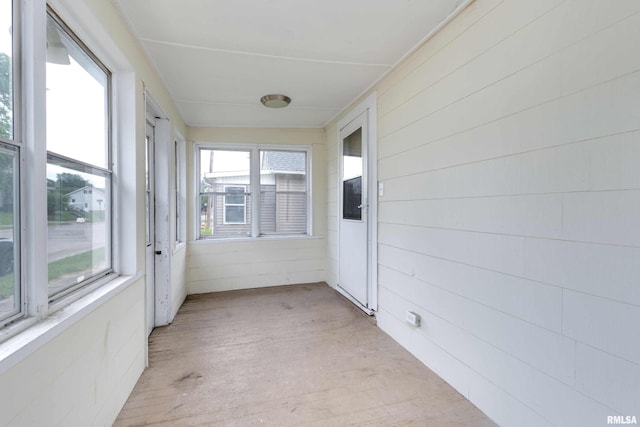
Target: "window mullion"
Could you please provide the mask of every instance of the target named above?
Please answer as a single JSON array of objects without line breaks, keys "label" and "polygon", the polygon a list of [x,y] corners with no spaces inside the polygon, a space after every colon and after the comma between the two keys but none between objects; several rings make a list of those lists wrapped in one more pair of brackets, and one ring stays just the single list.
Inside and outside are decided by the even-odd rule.
[{"label": "window mullion", "polygon": [[24,220],[22,230],[23,257],[26,261],[25,270],[27,309],[28,315],[43,319],[48,313],[47,237],[47,224],[46,129],[46,31],[47,25],[46,4],[45,0],[35,0],[21,3],[24,20],[22,29],[23,101],[22,108],[23,116],[22,127],[25,152],[25,171],[23,188],[25,192],[24,199],[23,212],[29,211],[32,215],[23,215]]},{"label": "window mullion", "polygon": [[252,148],[251,151],[250,170],[251,204],[251,236],[255,238],[259,236],[260,232],[259,226],[260,222],[260,163],[259,150],[256,148]]},{"label": "window mullion", "polygon": [[306,208],[307,218],[306,231],[308,235],[313,235],[313,220],[312,197],[311,195],[312,191],[312,179],[313,173],[311,153],[311,148],[305,150],[306,182],[305,180],[306,188]]}]

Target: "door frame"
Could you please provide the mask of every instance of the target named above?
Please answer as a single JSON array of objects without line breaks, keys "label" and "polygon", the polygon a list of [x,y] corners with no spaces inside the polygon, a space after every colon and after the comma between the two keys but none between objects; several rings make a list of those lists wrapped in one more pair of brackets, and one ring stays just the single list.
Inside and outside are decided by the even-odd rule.
[{"label": "door frame", "polygon": [[337,281],[340,276],[340,220],[342,213],[340,209],[342,195],[340,169],[342,150],[341,131],[359,116],[366,112],[367,124],[367,139],[366,143],[367,157],[367,193],[368,197],[367,226],[367,305],[362,305],[337,285],[337,290],[369,315],[373,315],[378,309],[377,261],[378,257],[377,240],[378,196],[377,163],[377,95],[374,91],[337,122],[338,159],[337,184],[337,226],[338,234],[336,242],[337,250]]},{"label": "door frame", "polygon": [[146,120],[154,122],[154,174],[152,178],[154,182],[154,226],[152,243],[154,255],[154,323],[151,327],[163,326],[170,323],[172,310],[170,298],[171,266],[172,252],[171,248],[170,213],[171,198],[170,183],[171,123],[160,106],[145,87],[145,98]]},{"label": "door frame", "polygon": [[147,114],[145,117],[145,186],[145,314],[146,334],[148,338],[155,326],[155,246],[155,197],[154,193],[155,181],[155,118],[151,115]]}]

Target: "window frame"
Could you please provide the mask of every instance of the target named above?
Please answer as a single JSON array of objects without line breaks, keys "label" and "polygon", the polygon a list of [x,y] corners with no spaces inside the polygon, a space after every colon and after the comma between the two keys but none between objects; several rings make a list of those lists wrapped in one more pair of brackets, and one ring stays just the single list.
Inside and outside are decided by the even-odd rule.
[{"label": "window frame", "polygon": [[[14,171],[13,175],[14,179],[13,184],[13,212],[12,249],[14,257],[13,262],[13,289],[19,293],[13,296],[14,300],[18,299],[18,304],[14,304],[14,309],[10,312],[0,318],[0,328],[24,316],[26,312],[26,299],[25,286],[21,267],[22,263],[21,224],[22,224],[21,193],[20,189],[22,181],[22,158],[21,160],[22,151],[19,144],[11,144],[4,140],[0,139],[0,152],[7,150],[3,145],[10,147],[14,152],[13,157]],[[15,131],[13,136],[15,137]]]},{"label": "window frame", "polygon": [[[47,26],[49,18],[53,20],[88,58],[96,66],[106,75],[105,98],[105,142],[106,146],[105,165],[89,164],[82,160],[71,158],[67,156],[47,150],[47,159],[46,166],[51,165],[63,166],[67,168],[93,174],[97,176],[102,174],[105,180],[105,198],[110,209],[105,209],[105,225],[106,229],[105,238],[109,240],[105,244],[105,260],[107,267],[84,279],[75,284],[65,286],[62,290],[52,293],[48,290],[48,302],[51,304],[62,299],[75,292],[107,277],[114,273],[113,243],[113,212],[114,208],[113,187],[114,176],[113,169],[113,79],[113,73],[81,39],[76,33],[60,16],[51,6],[47,5],[46,10]],[[92,196],[92,190],[84,188],[83,194]],[[85,201],[85,208],[88,208],[88,202]],[[46,77],[46,62],[45,64],[45,79]]]},{"label": "window frame", "polygon": [[[225,225],[247,225],[247,186],[242,184],[224,184],[223,187],[223,223]],[[243,210],[243,218],[242,222],[236,222],[227,220],[227,207],[231,207],[235,207],[242,206]],[[244,201],[241,203],[228,203],[227,198],[229,196],[241,196]],[[243,191],[237,192],[229,192],[228,189],[231,188],[238,188]]]},{"label": "window frame", "polygon": [[174,221],[174,248],[176,248],[186,240],[186,201],[185,195],[186,187],[186,149],[184,141],[180,140],[174,140],[174,196],[175,210]]},{"label": "window frame", "polygon": [[[23,355],[30,354],[31,342],[46,339],[49,333],[57,334],[139,279],[143,271],[135,256],[140,232],[138,225],[115,219],[135,216],[139,190],[118,183],[137,179],[138,166],[133,142],[137,137],[138,116],[134,114],[136,102],[136,79],[129,62],[113,39],[94,32],[94,28],[100,28],[101,23],[84,10],[78,11],[56,0],[28,2],[13,0],[13,98],[14,106],[13,141],[2,137],[2,142],[18,150],[18,194],[15,203],[19,211],[14,241],[18,243],[16,268],[20,276],[21,313],[0,319],[0,346],[7,351]],[[85,281],[81,287],[50,298],[46,266],[48,258],[46,245],[42,245],[42,236],[46,236],[48,231],[46,174],[48,154],[46,144],[46,35],[47,21],[50,14],[57,16],[76,42],[80,41],[83,51],[109,72],[109,87],[105,88],[106,112],[105,128],[109,133],[109,150],[105,167],[111,171],[109,209],[111,221],[108,247],[111,272]],[[29,333],[27,341],[16,342],[10,338],[22,333]],[[45,326],[29,332],[33,326],[46,319]]]},{"label": "window frame", "polygon": [[[194,172],[194,198],[196,209],[194,209],[194,240],[201,241],[249,240],[266,239],[270,238],[281,239],[292,239],[304,237],[313,237],[312,213],[313,209],[312,202],[313,198],[312,191],[312,146],[308,145],[286,144],[241,144],[218,142],[195,142],[193,146]],[[200,190],[201,164],[201,152],[204,150],[241,151],[248,151],[250,155],[250,181],[245,196],[245,204],[247,195],[251,197],[250,211],[251,215],[251,222],[244,222],[252,227],[249,236],[218,236],[202,235],[200,225],[201,219],[200,201],[203,194]],[[305,157],[306,225],[304,233],[260,233],[260,171],[261,167],[259,153],[262,151],[299,152],[305,153]],[[241,186],[245,184],[227,184],[224,186]]]},{"label": "window frame", "polygon": [[[310,200],[309,187],[309,177],[308,173],[310,162],[308,158],[309,152],[306,150],[294,150],[281,148],[277,149],[266,148],[260,147],[258,150],[259,155],[263,152],[297,153],[304,153],[305,157],[305,191],[299,191],[292,190],[282,191],[277,191],[277,183],[274,192],[275,199],[277,205],[278,195],[287,194],[287,195],[296,194],[305,194],[306,198],[305,202],[306,208],[306,215],[307,223],[305,229],[306,229],[305,233],[284,232],[280,231],[270,232],[265,232],[259,229],[259,235],[263,237],[284,236],[292,236],[309,235],[310,221],[309,216],[311,211],[309,206]],[[260,181],[262,178],[262,168],[260,164],[259,167]],[[260,192],[261,190],[262,181],[260,183]]]},{"label": "window frame", "polygon": [[26,316],[27,312],[27,292],[23,267],[24,249],[22,234],[25,217],[24,206],[24,193],[23,189],[25,173],[25,151],[22,127],[23,120],[22,99],[23,92],[22,81],[22,46],[23,36],[21,22],[21,2],[17,0],[11,0],[11,23],[12,27],[11,42],[11,78],[12,104],[11,109],[12,119],[11,138],[0,138],[0,142],[15,150],[14,158],[13,207],[13,232],[12,241],[14,256],[13,264],[14,270],[14,290],[19,293],[13,297],[18,299],[19,303],[15,309],[0,318],[0,328]]}]

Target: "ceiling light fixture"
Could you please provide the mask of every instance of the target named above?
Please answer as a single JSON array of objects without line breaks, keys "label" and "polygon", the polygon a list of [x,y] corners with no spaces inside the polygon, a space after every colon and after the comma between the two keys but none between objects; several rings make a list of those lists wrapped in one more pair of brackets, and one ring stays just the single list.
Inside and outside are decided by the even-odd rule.
[{"label": "ceiling light fixture", "polygon": [[288,106],[292,99],[287,96],[279,94],[271,94],[263,96],[260,100],[263,105],[269,108],[283,108]]}]

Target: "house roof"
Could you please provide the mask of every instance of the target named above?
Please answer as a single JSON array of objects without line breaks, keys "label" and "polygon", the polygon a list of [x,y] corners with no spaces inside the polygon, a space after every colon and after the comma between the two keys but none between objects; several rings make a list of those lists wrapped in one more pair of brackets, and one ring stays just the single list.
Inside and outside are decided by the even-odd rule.
[{"label": "house roof", "polygon": [[65,196],[69,196],[70,195],[75,194],[86,189],[90,189],[94,191],[104,193],[105,190],[101,188],[95,187],[88,185],[90,186],[85,186],[81,188],[79,188],[75,190],[65,194]]}]

